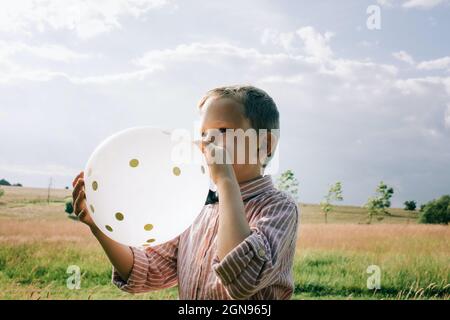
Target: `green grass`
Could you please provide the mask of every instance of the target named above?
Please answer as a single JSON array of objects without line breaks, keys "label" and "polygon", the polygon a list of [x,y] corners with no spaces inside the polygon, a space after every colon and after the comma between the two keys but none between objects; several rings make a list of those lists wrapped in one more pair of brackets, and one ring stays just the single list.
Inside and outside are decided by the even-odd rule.
[{"label": "green grass", "polygon": [[[42,243],[37,243],[17,245],[1,245],[0,250],[0,295],[0,299],[137,299],[175,299],[178,295],[176,288],[150,293],[138,295],[132,295],[122,292],[111,284],[111,266],[103,252],[97,247],[81,248],[73,243]],[[68,289],[66,283],[69,276],[66,269],[71,265],[77,265],[81,271],[81,289]]]},{"label": "green grass", "polygon": [[[413,259],[409,256],[378,256],[374,254],[316,250],[306,250],[296,256],[294,267],[295,290],[293,299],[323,299],[327,298],[338,299],[404,299],[408,298],[433,299],[449,299],[450,289],[448,282],[448,257],[419,256]],[[90,246],[83,248],[74,243],[41,243],[2,245],[0,249],[0,299],[176,299],[178,295],[176,288],[150,293],[135,295],[123,293],[111,284],[111,267],[106,257],[98,246]],[[368,275],[366,271],[367,267],[373,264],[379,265],[382,271],[381,289],[377,291],[367,289],[366,284]],[[81,270],[81,288],[77,290],[69,290],[65,284],[69,276],[66,272],[69,265],[78,265]]]},{"label": "green grass", "polygon": [[[302,221],[293,271],[295,286],[293,299],[450,299],[450,228],[446,226],[435,226],[417,225],[417,213],[391,208],[391,215],[371,225],[364,224],[367,217],[365,209],[353,206],[340,206],[328,216],[328,225],[323,224],[324,218],[318,205],[302,204]],[[0,202],[0,299],[178,299],[177,288],[136,295],[124,293],[111,284],[111,266],[100,246],[89,233],[86,227],[75,221],[68,219],[64,211],[64,198],[71,192],[67,190],[58,190],[48,205],[46,201],[46,189],[9,188]],[[381,289],[375,291],[367,289],[367,268],[372,264],[381,268]],[[69,265],[78,265],[81,271],[81,289],[69,290],[66,283],[69,276],[66,272]]]},{"label": "green grass", "polygon": [[[417,257],[411,261],[410,257],[394,256],[384,259],[372,254],[341,252],[332,251],[328,252],[308,250],[297,257],[294,267],[295,291],[293,299],[314,298],[324,298],[343,299],[347,298],[382,299],[448,299],[450,294],[450,287],[448,283],[449,269],[444,266],[448,259],[444,259]],[[376,265],[380,267],[381,273],[381,288],[377,290],[368,290],[367,285],[367,279],[370,275],[366,271],[369,265]],[[404,264],[405,260],[409,263],[408,267]]]}]

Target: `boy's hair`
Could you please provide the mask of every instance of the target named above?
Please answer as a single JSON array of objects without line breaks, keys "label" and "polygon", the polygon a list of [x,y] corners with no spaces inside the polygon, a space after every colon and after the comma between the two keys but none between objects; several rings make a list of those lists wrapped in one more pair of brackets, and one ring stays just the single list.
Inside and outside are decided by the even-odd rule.
[{"label": "boy's hair", "polygon": [[237,85],[233,86],[227,86],[215,88],[208,91],[199,103],[200,110],[204,104],[210,97],[219,98],[230,98],[244,106],[244,114],[250,121],[253,128],[257,130],[262,129],[266,129],[269,131],[280,128],[279,119],[279,113],[276,105],[272,98],[264,91],[253,86],[243,85]]}]

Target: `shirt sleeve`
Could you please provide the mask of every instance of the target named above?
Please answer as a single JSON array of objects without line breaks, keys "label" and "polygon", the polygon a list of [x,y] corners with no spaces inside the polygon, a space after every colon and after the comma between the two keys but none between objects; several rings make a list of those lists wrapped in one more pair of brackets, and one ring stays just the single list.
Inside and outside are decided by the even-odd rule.
[{"label": "shirt sleeve", "polygon": [[138,293],[158,290],[171,287],[177,285],[177,257],[179,240],[179,236],[172,240],[154,247],[149,247],[145,249],[136,247],[130,247],[133,253],[133,264],[131,272],[127,281],[124,281],[113,266],[112,281],[117,287],[126,292],[133,293]]},{"label": "shirt sleeve", "polygon": [[255,220],[250,222],[251,234],[231,251],[220,261],[217,255],[213,262],[213,268],[231,297],[235,299],[247,299],[263,288],[271,285],[279,274],[285,274],[292,265],[292,259],[295,253],[295,245],[297,236],[298,218],[298,208],[296,203],[287,197],[273,201],[262,209],[260,214]]}]

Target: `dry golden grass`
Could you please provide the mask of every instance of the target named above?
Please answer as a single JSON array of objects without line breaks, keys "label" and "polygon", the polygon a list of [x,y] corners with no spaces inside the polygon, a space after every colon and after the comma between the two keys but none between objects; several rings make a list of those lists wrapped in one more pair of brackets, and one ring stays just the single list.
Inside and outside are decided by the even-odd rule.
[{"label": "dry golden grass", "polygon": [[380,224],[376,225],[348,224],[306,224],[301,226],[298,239],[297,250],[301,251],[305,249],[332,250],[355,251],[372,252],[381,254],[396,253],[405,253],[420,254],[432,252],[436,254],[441,254],[450,258],[450,227],[438,225],[396,224]]},{"label": "dry golden grass", "polygon": [[[318,205],[301,204],[300,209],[302,214],[294,270],[295,288],[294,299],[311,298],[410,298],[450,299],[450,226],[416,224],[417,214],[398,209],[391,209],[392,215],[371,225],[365,224],[366,214],[365,209],[349,206],[339,206],[329,216],[329,224],[323,224],[323,216]],[[64,211],[64,199],[71,194],[71,190],[51,190],[51,201],[47,204],[47,189],[5,187],[6,192],[0,203],[0,299],[62,298],[66,299],[109,298],[119,299],[136,297],[121,293],[110,284],[110,265],[101,248],[89,231],[87,227],[76,221],[69,219]],[[73,292],[65,287],[67,265],[79,264],[84,271],[84,290]],[[375,294],[366,288],[366,267],[372,264],[379,265],[383,272],[382,290]],[[137,298],[176,298],[176,289],[170,289],[162,292],[151,293]]]},{"label": "dry golden grass", "polygon": [[0,218],[0,242],[16,243],[17,244],[38,241],[48,242],[61,241],[67,241],[79,243],[91,243],[95,244],[95,240],[90,233],[87,227],[78,222],[66,218],[65,220],[54,220],[34,219],[18,221],[16,218]]},{"label": "dry golden grass", "polygon": [[[23,201],[38,200],[46,201],[48,196],[48,190],[44,188],[36,188],[20,187],[0,186],[5,191],[5,195],[1,199],[1,201],[6,203]],[[71,195],[71,190],[61,189],[51,189],[50,192],[51,200],[62,200],[66,197]]]}]

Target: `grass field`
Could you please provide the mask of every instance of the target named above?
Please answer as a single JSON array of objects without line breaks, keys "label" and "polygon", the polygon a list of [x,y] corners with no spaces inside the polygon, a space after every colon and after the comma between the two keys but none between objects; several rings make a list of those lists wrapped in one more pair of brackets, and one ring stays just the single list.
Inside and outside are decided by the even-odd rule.
[{"label": "grass field", "polygon": [[[294,267],[295,287],[294,299],[450,299],[450,226],[416,224],[416,214],[393,208],[390,216],[371,225],[365,224],[366,216],[364,209],[342,205],[329,215],[328,224],[323,224],[323,216],[318,205],[301,205],[302,218]],[[64,212],[64,198],[71,193],[67,190],[52,190],[51,202],[47,204],[47,190],[41,189],[3,187],[6,195],[0,199],[0,299],[177,299],[177,288],[147,294],[131,295],[121,292],[110,283],[111,267],[104,253],[84,225],[68,218]],[[78,265],[82,271],[81,289],[72,291],[66,287],[66,281],[69,276],[66,272],[69,265]],[[372,264],[381,268],[381,288],[375,291],[367,289],[367,268]]]}]

